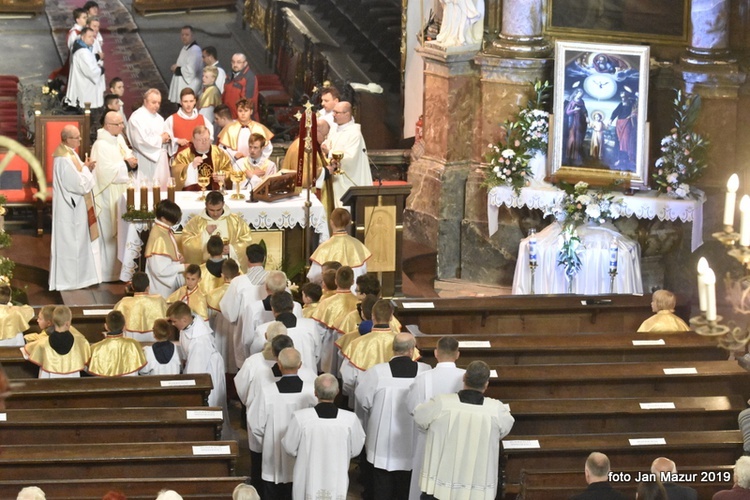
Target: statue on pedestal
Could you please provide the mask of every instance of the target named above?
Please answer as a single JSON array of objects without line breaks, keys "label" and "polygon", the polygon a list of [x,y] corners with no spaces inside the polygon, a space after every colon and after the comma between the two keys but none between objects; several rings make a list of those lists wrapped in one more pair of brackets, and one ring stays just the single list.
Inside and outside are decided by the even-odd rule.
[{"label": "statue on pedestal", "polygon": [[443,14],[441,28],[436,40],[441,45],[446,47],[481,44],[483,34],[484,0],[440,0],[443,7]]}]

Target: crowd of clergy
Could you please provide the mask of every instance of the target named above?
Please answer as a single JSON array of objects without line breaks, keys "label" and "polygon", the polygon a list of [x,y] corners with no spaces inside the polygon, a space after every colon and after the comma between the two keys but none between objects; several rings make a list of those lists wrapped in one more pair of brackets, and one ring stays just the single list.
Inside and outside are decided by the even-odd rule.
[{"label": "crowd of clergy", "polygon": [[[232,171],[244,172],[243,185],[251,189],[278,170],[271,160],[273,132],[257,121],[257,81],[242,53],[233,55],[229,76],[218,64],[214,47],[199,48],[188,25],[181,30],[182,49],[174,66],[168,98],[180,108],[165,120],[159,113],[162,97],[158,89],[147,90],[141,107],[127,117],[122,107],[123,80],[112,78],[105,96],[103,64],[95,1],[77,9],[69,38],[71,50],[67,102],[75,108],[86,102],[102,107],[101,125],[89,156],[80,150],[81,133],[74,125],[64,127],[54,156],[54,190],[50,290],[70,290],[119,279],[117,206],[130,183],[197,190],[199,177],[211,177],[204,211],[183,224],[180,243],[174,229],[183,222],[181,206],[167,199],[156,204],[154,223],[143,251],[146,267],[131,278],[132,295],[121,299],[106,316],[103,339],[91,345],[75,327],[69,307],[45,305],[36,317],[40,332],[23,335],[34,315],[30,307],[11,305],[9,288],[0,288],[3,320],[0,345],[19,347],[27,360],[38,365],[40,378],[95,376],[107,377],[208,372],[213,382],[208,405],[223,408],[225,440],[236,437],[227,412],[233,399],[241,403],[251,456],[251,480],[263,499],[347,498],[350,460],[359,456],[359,475],[365,499],[494,499],[500,487],[498,473],[499,441],[510,432],[514,421],[506,404],[484,396],[491,372],[485,362],[473,361],[465,370],[457,368],[458,344],[452,337],[439,340],[435,368],[420,362],[413,335],[402,332],[389,301],[381,299],[379,279],[367,273],[368,248],[347,233],[352,218],[339,199],[350,186],[373,184],[363,138],[349,103],[340,100],[336,88],[324,88],[315,129],[315,153],[323,166],[333,150],[343,152],[339,176],[327,167],[308,175],[305,185],[319,187],[327,206],[331,235],[311,256],[308,277],[295,302],[286,274],[265,269],[266,247],[254,243],[248,223],[225,206],[223,192]],[[654,295],[654,316],[643,329],[676,331],[673,295]],[[282,167],[295,171],[311,158],[299,158],[300,140],[293,143]]]}]

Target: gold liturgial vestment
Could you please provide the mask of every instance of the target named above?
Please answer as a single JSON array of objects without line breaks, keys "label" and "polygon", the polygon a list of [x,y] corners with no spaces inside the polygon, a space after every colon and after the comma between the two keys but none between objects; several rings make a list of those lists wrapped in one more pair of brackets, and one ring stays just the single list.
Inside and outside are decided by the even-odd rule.
[{"label": "gold liturgial vestment", "polygon": [[0,307],[0,340],[11,339],[29,328],[29,324],[20,311],[12,306],[4,305]]},{"label": "gold liturgial vestment", "polygon": [[336,233],[329,240],[319,245],[315,252],[311,255],[310,260],[320,265],[330,261],[335,261],[340,263],[344,266],[348,266],[354,268],[360,267],[371,257],[371,253],[359,240],[344,233]]},{"label": "gold liturgial vestment", "polygon": [[224,296],[229,287],[230,283],[225,282],[219,287],[215,288],[209,292],[206,298],[208,308],[213,310],[219,312],[221,311],[220,302]]},{"label": "gold liturgial vestment", "polygon": [[680,332],[690,331],[690,328],[682,319],[675,315],[671,311],[663,310],[658,312],[643,322],[637,330],[639,332],[657,332],[661,333]]},{"label": "gold liturgial vestment", "polygon": [[212,85],[204,88],[199,100],[198,108],[201,109],[206,107],[217,106],[222,104],[221,93],[216,85]]},{"label": "gold liturgial vestment", "polygon": [[[176,190],[183,190],[186,178],[188,165],[196,158],[192,147],[187,147],[178,153],[173,160],[171,168],[172,176],[175,178]],[[213,166],[212,172],[224,171],[226,174],[226,179],[228,179],[232,169],[231,162],[228,156],[216,146],[212,145],[210,149],[211,163]]]},{"label": "gold liturgial vestment", "polygon": [[[362,322],[359,311],[355,310],[345,316],[335,327],[346,334],[351,333],[359,333],[358,326]],[[401,323],[394,317],[392,317],[389,325],[393,331],[397,333],[401,331]]]},{"label": "gold liturgial vestment", "polygon": [[348,290],[344,291],[339,291],[332,297],[325,301],[321,301],[312,317],[315,320],[321,323],[330,329],[336,330],[343,334],[344,332],[339,331],[336,326],[346,315],[352,311],[356,311],[356,307],[358,303],[358,299]]},{"label": "gold liturgial vestment", "polygon": [[312,318],[319,304],[319,302],[314,302],[316,303],[312,303],[304,305],[302,311],[303,318]]},{"label": "gold liturgial vestment", "polygon": [[[239,137],[239,133],[243,126],[239,121],[234,121],[225,127],[220,133],[218,139],[219,144],[224,145],[235,151],[238,150],[238,146],[237,142]],[[256,133],[265,137],[268,142],[275,136],[265,125],[251,120],[247,126],[250,130],[251,134]]]},{"label": "gold liturgial vestment", "polygon": [[201,279],[199,283],[200,288],[207,300],[211,292],[216,289],[221,287],[224,283],[224,279],[223,276],[216,277],[208,270],[206,264],[204,263],[200,265],[201,275]]},{"label": "gold liturgial vestment", "polygon": [[[35,342],[42,339],[47,339],[48,335],[46,331],[41,331],[43,332],[25,334],[24,338],[27,344]],[[75,336],[80,337],[87,342],[88,341],[84,335],[78,330],[75,327],[71,326],[69,332]]]},{"label": "gold liturgial vestment", "polygon": [[35,316],[34,310],[31,306],[27,305],[16,305],[8,304],[11,309],[18,311],[27,323]]},{"label": "gold liturgial vestment", "polygon": [[[353,340],[348,345],[346,350],[342,350],[342,354],[347,358],[352,365],[361,370],[366,370],[377,364],[388,362],[394,356],[393,351],[393,340],[397,333],[389,329],[377,329],[373,328],[371,332]],[[415,348],[412,359],[417,361],[420,357],[418,349]]]},{"label": "gold liturgial vestment", "polygon": [[66,355],[61,355],[52,348],[49,343],[49,337],[42,338],[38,341],[27,345],[22,348],[25,358],[48,372],[58,374],[69,374],[83,370],[90,359],[91,353],[91,348],[88,342],[83,336],[74,335],[74,342],[70,351]]},{"label": "gold liturgial vestment", "polygon": [[146,361],[141,344],[136,340],[120,335],[108,335],[107,338],[91,346],[91,359],[88,365],[88,372],[94,375],[110,377],[122,376],[137,372],[146,365]]},{"label": "gold liturgial vestment", "polygon": [[[184,227],[182,235],[182,247],[186,263],[201,265],[209,258],[203,238],[207,225],[217,223],[203,211],[198,215],[193,216]],[[222,238],[228,238],[241,270],[245,272],[247,268],[246,248],[252,243],[252,233],[248,224],[238,215],[231,212],[225,206],[223,215],[218,219],[225,221],[229,234],[221,234]]]},{"label": "gold liturgial vestment", "polygon": [[145,259],[155,255],[160,255],[168,257],[175,262],[179,262],[181,257],[178,251],[175,237],[171,229],[158,221],[153,226],[151,230],[144,254]]},{"label": "gold liturgial vestment", "polygon": [[123,313],[126,323],[125,329],[130,332],[142,333],[151,332],[153,329],[154,320],[166,318],[167,303],[161,295],[142,292],[135,293],[133,297],[125,297],[118,302],[113,309]]},{"label": "gold liturgial vestment", "polygon": [[200,315],[204,320],[208,320],[208,314],[206,297],[201,290],[199,286],[190,291],[186,290],[188,286],[184,285],[170,295],[167,299],[167,303],[171,304],[175,302],[182,301],[189,305],[190,309],[196,314]]}]

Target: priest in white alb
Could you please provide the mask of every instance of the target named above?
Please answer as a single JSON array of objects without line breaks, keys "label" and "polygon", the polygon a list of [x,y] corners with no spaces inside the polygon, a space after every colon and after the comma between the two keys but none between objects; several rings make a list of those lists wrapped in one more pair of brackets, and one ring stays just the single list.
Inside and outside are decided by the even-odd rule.
[{"label": "priest in white alb", "polygon": [[104,116],[102,128],[97,131],[97,139],[92,146],[91,157],[96,163],[97,167],[94,173],[95,181],[94,193],[101,232],[102,272],[102,281],[109,282],[119,280],[120,269],[121,265],[117,258],[117,230],[118,226],[117,213],[118,203],[125,192],[130,178],[129,171],[135,169],[137,165],[137,160],[128,146],[123,135],[124,121],[121,115],[116,111],[108,110]]},{"label": "priest in white alb", "polygon": [[62,129],[61,136],[62,142],[53,153],[53,184],[55,188],[55,195],[52,202],[52,213],[51,258],[49,280],[49,290],[73,290],[87,287],[101,282],[99,227],[95,212],[93,192],[95,181],[93,172],[96,163],[87,158],[83,162],[75,151],[81,145],[81,133],[74,125],[67,125]]},{"label": "priest in white alb", "polygon": [[170,85],[168,98],[172,103],[180,103],[180,92],[185,88],[190,86],[196,94],[200,91],[202,84],[202,72],[203,66],[202,51],[199,45],[194,41],[193,34],[193,30],[191,26],[184,26],[181,30],[180,36],[183,46],[180,52],[176,63],[172,65],[170,69],[173,74]]},{"label": "priest in white alb", "polygon": [[154,179],[158,180],[162,190],[166,190],[170,172],[167,151],[167,145],[172,139],[165,130],[165,122],[158,112],[161,105],[161,93],[156,89],[148,89],[144,95],[143,105],[131,114],[128,127],[128,133],[130,141],[138,161],[138,167],[137,180],[139,184],[145,182],[150,188],[153,184]]},{"label": "priest in white alb", "polygon": [[[333,173],[333,200],[335,208],[342,207],[341,198],[351,186],[372,186],[372,175],[370,169],[365,142],[361,130],[361,126],[355,122],[352,116],[352,108],[350,103],[346,101],[341,101],[334,106],[334,118],[337,128],[329,133],[328,137],[320,147],[330,159],[333,152],[343,152],[343,158],[340,162],[338,173]],[[334,169],[329,163],[329,169]]]},{"label": "priest in white alb", "polygon": [[414,421],[418,427],[427,432],[423,463],[419,484],[423,499],[463,498],[475,500],[492,500],[496,498],[499,481],[499,441],[510,433],[514,420],[507,405],[497,400],[483,396],[489,384],[490,368],[484,361],[474,361],[468,365],[464,378],[464,389],[456,393],[439,395],[417,407],[414,412]]},{"label": "priest in white alb", "polygon": [[328,498],[333,499],[346,498],[348,489],[348,475],[350,460],[359,454],[364,444],[365,438],[364,430],[354,413],[337,408],[334,401],[339,389],[337,380],[332,374],[323,374],[315,379],[315,395],[318,399],[318,404],[312,408],[298,410],[293,414],[282,444],[287,453],[296,457],[293,479],[293,498],[306,499]]}]

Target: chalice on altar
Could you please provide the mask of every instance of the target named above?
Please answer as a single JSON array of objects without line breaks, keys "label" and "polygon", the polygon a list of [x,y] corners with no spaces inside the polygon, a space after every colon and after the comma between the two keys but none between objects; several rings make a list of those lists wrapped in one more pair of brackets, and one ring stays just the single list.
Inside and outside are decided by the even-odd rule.
[{"label": "chalice on altar", "polygon": [[201,195],[198,199],[198,201],[202,201],[206,200],[205,193],[206,188],[210,185],[212,172],[210,166],[206,165],[202,165],[198,170],[198,184],[201,189]]},{"label": "chalice on altar", "polygon": [[331,164],[333,168],[333,174],[338,176],[341,172],[341,162],[344,157],[344,151],[333,151],[331,154]]},{"label": "chalice on altar", "polygon": [[222,194],[222,195],[226,194],[225,187],[226,172],[222,170],[219,170],[216,174],[217,181],[219,185],[219,189]]},{"label": "chalice on altar", "polygon": [[240,186],[241,182],[245,179],[245,175],[243,171],[237,170],[233,170],[230,175],[232,181],[236,190],[235,194],[232,194],[230,198],[234,200],[240,200],[246,197],[240,193]]}]

